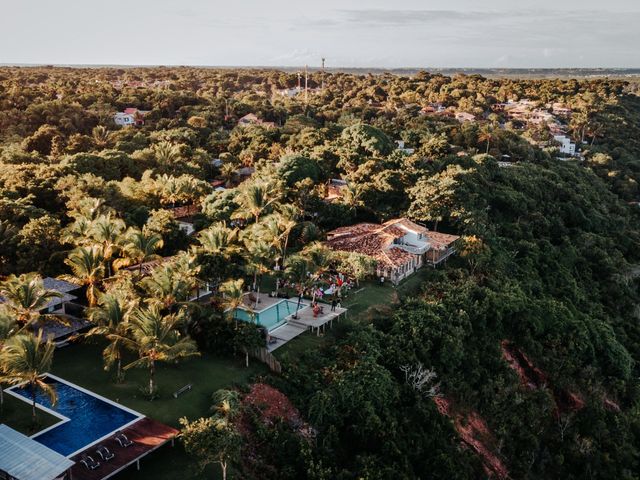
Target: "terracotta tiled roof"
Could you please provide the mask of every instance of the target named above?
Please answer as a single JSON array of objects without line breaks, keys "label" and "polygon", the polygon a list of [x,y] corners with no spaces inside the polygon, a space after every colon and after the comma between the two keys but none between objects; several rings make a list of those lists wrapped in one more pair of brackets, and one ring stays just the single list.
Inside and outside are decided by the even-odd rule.
[{"label": "terracotta tiled roof", "polygon": [[404,265],[411,261],[411,260],[417,256],[399,248],[392,247],[391,249],[381,251],[373,257],[378,261],[378,266],[387,267],[396,267]]},{"label": "terracotta tiled roof", "polygon": [[185,206],[177,207],[170,209],[171,212],[176,219],[184,218],[189,217],[195,215],[199,213],[201,209],[199,205],[187,205]]},{"label": "terracotta tiled roof", "polygon": [[405,231],[393,225],[379,225],[368,223],[363,223],[351,226],[339,228],[328,233],[328,246],[334,250],[359,253],[373,257],[381,264],[385,266],[396,266],[406,264],[414,255],[398,248],[392,247],[393,241],[406,235]]},{"label": "terracotta tiled roof", "polygon": [[425,234],[429,241],[433,249],[442,250],[446,248],[460,238],[459,236],[452,235],[438,232],[428,231]]},{"label": "terracotta tiled roof", "polygon": [[383,224],[383,226],[395,226],[400,228],[404,228],[411,231],[418,233],[427,233],[428,229],[425,227],[417,224],[405,218],[399,218],[397,219],[393,219],[388,221]]}]

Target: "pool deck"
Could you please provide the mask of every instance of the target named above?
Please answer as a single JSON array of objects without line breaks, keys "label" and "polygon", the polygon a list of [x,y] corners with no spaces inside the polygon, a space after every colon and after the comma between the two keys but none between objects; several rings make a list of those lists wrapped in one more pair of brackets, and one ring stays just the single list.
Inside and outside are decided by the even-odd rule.
[{"label": "pool deck", "polygon": [[346,308],[335,307],[335,311],[331,311],[331,306],[327,304],[320,304],[323,308],[324,312],[314,316],[313,310],[310,306],[306,306],[300,309],[294,319],[292,314],[286,318],[287,323],[269,332],[269,336],[274,340],[267,345],[267,351],[272,352],[285,344],[289,341],[310,329],[319,336],[321,332],[324,332],[327,326],[331,326],[334,320],[338,319],[347,312]]},{"label": "pool deck", "polygon": [[[76,462],[71,471],[71,480],[104,480],[110,478],[125,469],[135,464],[140,470],[140,460],[147,455],[169,442],[173,442],[179,431],[145,416],[137,422],[121,431],[135,444],[123,449],[112,437],[100,443],[107,447],[115,456],[111,461],[103,462],[95,452],[97,444],[73,456],[71,460]],[[79,463],[83,454],[89,455],[95,460],[100,462],[100,466],[94,470],[88,470],[83,464]]]}]

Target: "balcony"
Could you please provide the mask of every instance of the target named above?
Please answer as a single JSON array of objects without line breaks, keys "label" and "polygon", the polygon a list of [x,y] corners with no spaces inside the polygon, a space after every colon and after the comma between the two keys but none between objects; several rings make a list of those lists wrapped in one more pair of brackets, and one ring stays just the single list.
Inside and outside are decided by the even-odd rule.
[{"label": "balcony", "polygon": [[430,246],[428,243],[412,244],[407,242],[399,243],[394,243],[394,247],[400,248],[410,253],[417,255],[421,255],[425,253],[429,250]]}]

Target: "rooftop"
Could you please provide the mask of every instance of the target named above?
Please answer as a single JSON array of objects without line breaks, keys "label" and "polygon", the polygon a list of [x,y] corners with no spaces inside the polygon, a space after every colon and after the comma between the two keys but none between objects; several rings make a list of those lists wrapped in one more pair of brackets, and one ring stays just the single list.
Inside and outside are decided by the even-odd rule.
[{"label": "rooftop", "polygon": [[0,471],[4,472],[18,480],[52,480],[60,476],[73,466],[74,462],[28,437],[12,429],[6,425],[0,423]]}]

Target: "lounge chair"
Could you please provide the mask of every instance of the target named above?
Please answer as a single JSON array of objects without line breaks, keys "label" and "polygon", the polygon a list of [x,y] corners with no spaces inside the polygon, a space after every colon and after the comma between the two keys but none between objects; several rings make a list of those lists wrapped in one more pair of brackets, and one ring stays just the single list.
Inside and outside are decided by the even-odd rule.
[{"label": "lounge chair", "polygon": [[97,469],[100,465],[100,463],[96,461],[90,456],[83,454],[80,461],[88,470],[93,470]]},{"label": "lounge chair", "polygon": [[128,438],[124,433],[120,432],[119,432],[115,435],[114,439],[119,443],[121,447],[126,448],[132,445],[133,445],[134,442],[129,439]]},{"label": "lounge chair", "polygon": [[104,462],[108,461],[114,458],[115,454],[110,451],[107,447],[103,445],[99,445],[96,450],[96,453],[101,457]]}]

